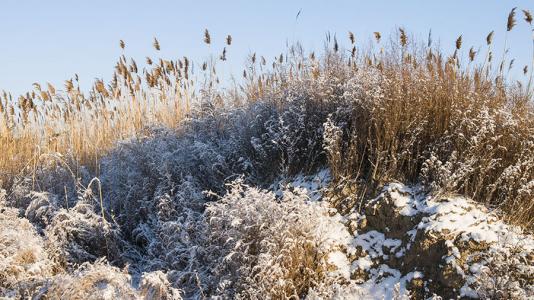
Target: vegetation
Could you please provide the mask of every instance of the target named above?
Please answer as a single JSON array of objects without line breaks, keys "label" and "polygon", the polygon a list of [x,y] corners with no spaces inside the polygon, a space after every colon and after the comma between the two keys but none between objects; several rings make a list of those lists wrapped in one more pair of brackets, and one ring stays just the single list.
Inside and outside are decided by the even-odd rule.
[{"label": "vegetation", "polygon": [[[496,64],[493,53],[493,31],[486,36],[487,49],[465,51],[461,36],[456,40],[454,53],[448,55],[433,45],[431,37],[424,43],[417,43],[400,27],[386,43],[378,31],[369,50],[357,46],[353,33],[348,34],[349,50],[340,45],[336,37],[327,37],[324,53],[307,53],[297,44],[271,61],[252,53],[241,83],[225,89],[217,73],[217,63],[224,63],[233,38],[227,35],[223,53],[197,66],[186,57],[175,60],[147,58],[143,68],[123,55],[116,64],[112,82],[96,81],[88,93],[81,92],[77,78],[66,80],[64,89],[34,83],[34,89],[16,99],[4,91],[0,103],[0,176],[3,193],[0,198],[2,241],[6,246],[0,253],[0,294],[17,297],[41,294],[59,298],[86,295],[161,298],[220,296],[254,298],[267,294],[273,298],[305,296],[312,288],[318,297],[330,290],[325,286],[343,283],[329,273],[328,255],[342,248],[341,242],[325,242],[315,228],[323,226],[334,228],[334,219],[363,211],[366,201],[391,180],[423,185],[426,192],[437,195],[454,193],[464,195],[498,212],[508,221],[531,231],[534,225],[534,64],[523,67],[525,80],[514,82],[508,78],[514,61],[505,56]],[[283,187],[279,196],[265,190],[272,182],[318,171],[327,166],[332,177],[332,191],[350,189],[350,195],[332,198],[333,212],[322,206],[310,206],[304,194]],[[12,229],[21,227],[32,249],[18,242]],[[507,32],[513,31],[517,18],[515,8],[508,17]],[[90,290],[104,281],[106,291],[96,295]],[[523,10],[526,25],[532,27],[532,15]],[[206,29],[203,42],[210,45],[212,38]],[[80,292],[67,289],[73,286],[85,286]],[[156,38],[153,46],[158,51],[162,46]]]}]

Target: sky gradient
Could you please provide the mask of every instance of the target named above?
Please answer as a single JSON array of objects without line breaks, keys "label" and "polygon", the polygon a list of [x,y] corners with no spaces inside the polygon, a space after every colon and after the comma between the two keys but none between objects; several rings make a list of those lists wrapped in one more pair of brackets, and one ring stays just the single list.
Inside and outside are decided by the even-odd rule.
[{"label": "sky gradient", "polygon": [[[224,68],[227,73],[239,74],[248,54],[255,52],[269,59],[287,49],[285,44],[300,41],[307,50],[321,50],[326,32],[336,33],[339,40],[345,42],[348,30],[354,32],[359,43],[369,42],[373,31],[379,31],[386,35],[400,26],[425,41],[430,28],[435,41],[448,51],[453,49],[455,39],[462,33],[464,52],[472,46],[476,48],[485,46],[485,37],[491,30],[495,30],[495,48],[502,52],[507,15],[512,7],[534,11],[534,1],[291,1],[141,1],[131,0],[101,1],[44,1],[2,0],[0,4],[0,88],[18,94],[31,89],[32,82],[47,83],[62,86],[64,80],[78,73],[83,86],[87,86],[96,78],[110,80],[115,62],[122,52],[118,45],[120,38],[126,42],[125,55],[142,62],[146,56],[160,56],[166,58],[189,57],[200,63],[211,53],[218,55],[224,45],[225,35],[231,34],[234,41],[228,52],[229,61]],[[532,62],[532,33],[523,19],[522,13],[518,11],[518,24],[508,36],[508,44],[511,48],[510,55],[516,58],[514,76],[519,76],[521,67]],[[205,27],[211,32],[213,42],[209,49],[201,40]],[[158,37],[162,50],[159,54],[152,47],[153,37]],[[295,18],[300,9],[299,19]]]}]

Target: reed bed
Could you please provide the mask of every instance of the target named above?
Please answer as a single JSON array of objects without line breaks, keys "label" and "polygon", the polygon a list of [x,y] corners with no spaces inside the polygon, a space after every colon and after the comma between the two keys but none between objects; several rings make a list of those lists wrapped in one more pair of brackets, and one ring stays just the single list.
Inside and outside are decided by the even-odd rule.
[{"label": "reed bed", "polygon": [[[354,34],[349,32],[347,45],[341,44],[336,36],[327,36],[325,52],[307,53],[298,43],[271,60],[255,53],[250,56],[239,83],[227,89],[222,88],[216,69],[217,65],[226,61],[226,54],[232,43],[232,36],[226,36],[224,49],[193,70],[193,63],[186,57],[174,60],[147,57],[142,70],[135,60],[120,56],[110,83],[97,79],[88,93],[80,91],[77,78],[67,80],[63,88],[35,83],[33,90],[18,97],[3,92],[0,103],[0,176],[3,187],[9,189],[15,178],[31,174],[40,163],[44,154],[53,152],[69,158],[77,167],[86,166],[98,177],[101,158],[121,140],[142,136],[146,128],[153,126],[179,128],[185,121],[232,107],[242,109],[260,102],[273,104],[280,113],[292,105],[291,97],[303,97],[306,110],[304,117],[316,119],[309,129],[324,132],[313,145],[320,145],[306,153],[295,154],[286,149],[280,157],[271,158],[289,173],[298,173],[328,163],[337,181],[356,180],[366,187],[361,196],[384,183],[393,180],[423,182],[437,191],[457,192],[508,212],[511,220],[531,228],[534,219],[534,169],[533,64],[522,67],[525,80],[514,81],[508,78],[515,61],[505,55],[497,62],[494,57],[493,31],[486,36],[487,48],[481,50],[467,49],[460,34],[454,45],[454,51],[448,54],[433,45],[431,37],[423,43],[414,41],[403,28],[398,28],[387,43],[380,32],[373,33],[375,39],[372,45],[358,45]],[[507,34],[517,26],[518,10],[512,9],[506,23]],[[521,26],[532,26],[532,14],[523,9]],[[202,40],[210,46],[212,39],[207,29]],[[161,44],[154,38],[153,48],[160,50]],[[119,46],[124,49],[127,45],[121,40]]]}]

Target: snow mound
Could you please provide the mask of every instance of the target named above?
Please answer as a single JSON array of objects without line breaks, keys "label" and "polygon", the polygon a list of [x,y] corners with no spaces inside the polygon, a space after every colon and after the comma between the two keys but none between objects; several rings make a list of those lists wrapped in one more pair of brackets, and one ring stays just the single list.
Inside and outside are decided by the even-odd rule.
[{"label": "snow mound", "polygon": [[347,289],[356,291],[353,295],[391,298],[395,297],[428,298],[436,294],[448,298],[454,297],[485,298],[499,297],[519,299],[525,299],[534,295],[534,285],[531,278],[534,273],[534,240],[532,236],[522,233],[519,228],[503,223],[494,212],[464,197],[452,195],[444,196],[427,194],[418,186],[410,187],[395,182],[384,187],[379,196],[368,202],[362,214],[354,213],[350,219],[356,229],[354,238],[351,245],[356,251],[348,254],[352,257],[351,272],[352,284],[345,288],[341,298],[346,298]]}]

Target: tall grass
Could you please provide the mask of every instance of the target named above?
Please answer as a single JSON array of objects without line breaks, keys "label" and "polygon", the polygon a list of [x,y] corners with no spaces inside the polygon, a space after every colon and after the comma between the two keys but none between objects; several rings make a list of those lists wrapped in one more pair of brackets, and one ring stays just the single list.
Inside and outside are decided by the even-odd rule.
[{"label": "tall grass", "polygon": [[81,92],[76,79],[67,80],[62,91],[49,84],[45,89],[35,82],[33,90],[16,99],[4,91],[1,102],[0,145],[1,156],[0,161],[1,179],[7,187],[14,177],[32,168],[39,160],[42,153],[55,152],[70,156],[80,164],[97,170],[100,158],[118,141],[139,135],[144,128],[151,125],[159,125],[174,127],[189,113],[191,106],[191,92],[194,82],[188,79],[190,71],[188,58],[178,61],[169,61],[161,59],[156,64],[149,58],[149,69],[139,70],[134,59],[129,62],[123,55],[117,63],[112,81],[108,84],[98,79],[87,94]]},{"label": "tall grass", "polygon": [[[505,56],[497,63],[493,57],[493,32],[486,37],[487,49],[476,52],[471,47],[466,57],[461,35],[456,41],[453,53],[448,54],[433,46],[431,39],[424,43],[415,43],[403,28],[399,28],[389,42],[384,42],[381,33],[374,32],[374,45],[358,46],[353,33],[348,34],[349,49],[345,49],[335,37],[327,37],[327,49],[321,54],[307,53],[297,44],[269,62],[263,57],[254,53],[243,73],[243,81],[229,93],[218,88],[219,80],[216,70],[217,59],[213,57],[194,73],[189,59],[167,60],[159,58],[146,58],[146,66],[141,71],[136,62],[121,55],[110,83],[96,81],[88,93],[81,92],[76,78],[67,80],[63,89],[35,84],[33,90],[15,99],[4,91],[0,105],[0,178],[7,189],[17,176],[31,174],[39,165],[44,153],[56,152],[69,157],[79,166],[87,166],[98,176],[100,160],[119,140],[142,135],[145,128],[156,125],[176,128],[192,114],[216,113],[228,106],[245,108],[259,102],[273,104],[279,113],[291,113],[296,102],[299,106],[299,116],[308,124],[306,128],[293,128],[302,133],[299,139],[286,139],[281,156],[270,158],[287,172],[295,173],[328,163],[337,181],[356,180],[366,187],[362,195],[385,182],[392,180],[421,181],[437,191],[459,192],[492,206],[499,206],[508,212],[511,220],[530,227],[534,220],[534,122],[532,98],[532,75],[534,65],[524,67],[525,81],[514,82],[507,77],[514,61]],[[516,11],[512,10],[507,21],[507,33],[516,26]],[[525,23],[532,27],[532,17],[528,11],[523,11]],[[212,38],[206,29],[203,39],[209,46]],[[225,61],[227,48],[224,48],[217,60]],[[160,50],[160,42],[154,39],[154,49]],[[233,39],[229,36],[225,39],[228,48]],[[343,207],[353,207],[355,203],[343,203]],[[120,48],[127,46],[120,40]]]}]

